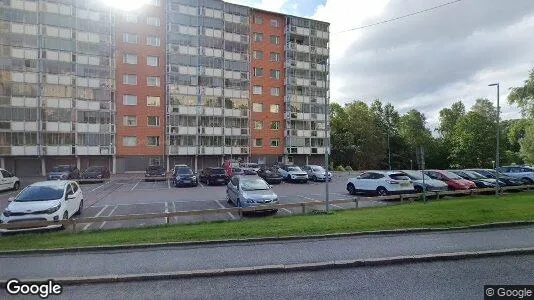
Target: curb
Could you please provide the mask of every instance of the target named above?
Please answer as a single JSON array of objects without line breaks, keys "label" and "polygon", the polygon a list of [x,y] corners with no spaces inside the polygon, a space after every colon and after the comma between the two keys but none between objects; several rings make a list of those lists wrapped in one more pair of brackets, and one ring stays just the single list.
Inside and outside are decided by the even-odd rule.
[{"label": "curb", "polygon": [[[53,279],[54,283],[65,285],[96,284],[127,282],[164,280],[227,276],[266,274],[323,270],[330,269],[396,265],[400,264],[457,260],[493,257],[534,254],[534,247],[527,248],[516,248],[493,250],[470,252],[461,252],[392,257],[350,260],[330,261],[297,264],[273,265],[200,270],[182,271],[159,273],[113,275],[78,277],[66,277]],[[18,279],[22,282],[27,283],[38,283],[47,282],[51,278],[38,278],[36,279]],[[0,284],[5,288],[8,280],[2,280]]]},{"label": "curb", "polygon": [[193,246],[223,244],[238,243],[261,242],[302,240],[328,238],[351,237],[378,235],[407,234],[415,233],[438,232],[474,229],[502,228],[534,225],[534,221],[497,222],[464,226],[440,228],[414,228],[355,232],[326,234],[318,235],[294,236],[252,238],[198,241],[173,242],[136,244],[122,245],[95,246],[45,249],[38,249],[16,250],[0,251],[0,255],[37,254],[70,253],[89,252],[93,251],[126,250],[158,248],[184,246]]}]

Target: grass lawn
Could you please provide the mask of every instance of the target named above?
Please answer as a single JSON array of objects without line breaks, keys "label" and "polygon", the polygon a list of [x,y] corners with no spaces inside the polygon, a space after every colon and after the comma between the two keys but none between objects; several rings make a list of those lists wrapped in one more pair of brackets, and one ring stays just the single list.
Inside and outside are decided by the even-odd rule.
[{"label": "grass lawn", "polygon": [[418,202],[402,205],[366,208],[355,210],[336,211],[330,214],[313,214],[289,216],[272,216],[261,218],[248,218],[238,221],[228,221],[138,228],[83,232],[75,234],[66,231],[34,233],[4,236],[0,237],[0,250],[33,249],[106,245],[117,245],[160,242],[198,241],[263,237],[277,237],[299,235],[311,235],[331,233],[343,233],[376,230],[430,227],[436,228],[480,224],[491,222],[514,221],[534,221],[534,195],[528,192],[502,196],[498,199],[493,196],[475,196],[424,203]]}]

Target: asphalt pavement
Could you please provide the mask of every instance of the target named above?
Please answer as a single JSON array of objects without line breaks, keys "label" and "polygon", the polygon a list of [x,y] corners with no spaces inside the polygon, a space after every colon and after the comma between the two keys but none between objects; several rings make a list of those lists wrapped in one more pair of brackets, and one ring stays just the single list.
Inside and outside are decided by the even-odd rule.
[{"label": "asphalt pavement", "polygon": [[[81,187],[84,197],[84,213],[79,217],[111,216],[135,214],[156,213],[196,210],[227,208],[234,207],[226,202],[226,186],[207,186],[201,183],[196,187],[183,187],[177,188],[173,186],[171,180],[153,181],[146,182],[142,174],[120,174],[103,183],[82,183]],[[278,195],[280,204],[317,201],[325,201],[325,182],[310,182],[306,184],[284,182],[278,185],[273,185],[273,189]],[[82,224],[78,227],[82,230],[92,230],[128,227],[148,226],[165,224],[165,218],[126,221],[100,222]],[[330,183],[329,200],[353,199],[346,190],[347,177],[355,176],[355,173],[336,173]],[[175,217],[170,219],[170,223],[185,223],[224,220],[231,220],[239,218],[238,214],[226,213],[193,216]],[[16,195],[17,191],[0,192],[0,212],[8,205],[8,197]],[[360,203],[360,207],[391,204],[386,201],[370,201]],[[301,212],[301,208],[289,209],[284,208],[279,210],[278,214],[287,215]],[[22,178],[22,187],[37,181],[44,180],[44,178]],[[354,204],[349,203],[338,205],[333,205],[331,209],[342,209],[354,207]]]},{"label": "asphalt pavement", "polygon": [[465,230],[402,234],[360,236],[333,238],[309,239],[248,243],[236,243],[121,250],[66,253],[0,255],[0,280],[12,278],[47,278],[154,273],[209,269],[262,266],[269,265],[311,263],[315,262],[392,257],[425,254],[433,254],[471,251],[498,250],[502,249],[534,247],[534,225],[512,228]]},{"label": "asphalt pavement", "polygon": [[[419,263],[402,265],[380,266],[345,269],[253,275],[198,278],[174,280],[71,286],[65,286],[63,292],[57,299],[448,299],[484,299],[484,284],[532,284],[534,265],[534,255],[484,258],[454,261]],[[0,298],[10,299],[3,289],[0,293]]]}]

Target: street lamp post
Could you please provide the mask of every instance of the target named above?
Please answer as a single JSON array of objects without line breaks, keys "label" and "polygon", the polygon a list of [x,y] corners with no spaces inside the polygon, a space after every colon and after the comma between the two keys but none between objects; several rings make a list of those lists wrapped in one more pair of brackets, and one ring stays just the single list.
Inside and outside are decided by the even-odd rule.
[{"label": "street lamp post", "polygon": [[497,88],[497,108],[496,133],[496,158],[495,162],[496,178],[496,191],[495,191],[497,198],[499,195],[499,172],[500,162],[499,157],[500,151],[499,147],[500,137],[500,106],[499,101],[500,87],[499,83],[492,83],[494,84],[489,84],[489,86],[496,86]]}]

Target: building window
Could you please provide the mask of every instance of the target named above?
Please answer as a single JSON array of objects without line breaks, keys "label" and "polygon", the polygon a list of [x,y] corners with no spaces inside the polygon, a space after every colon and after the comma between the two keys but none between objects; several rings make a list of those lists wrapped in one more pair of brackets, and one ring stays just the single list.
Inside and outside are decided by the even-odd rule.
[{"label": "building window", "polygon": [[159,87],[160,85],[160,77],[156,76],[147,76],[147,86],[154,86]]},{"label": "building window", "polygon": [[128,43],[136,44],[138,41],[138,36],[137,34],[129,33],[123,33],[123,42]]},{"label": "building window", "polygon": [[154,6],[160,6],[160,0],[149,0],[149,3]]},{"label": "building window", "polygon": [[123,105],[137,105],[137,96],[135,95],[123,95]]},{"label": "building window", "polygon": [[160,38],[156,36],[147,36],[147,45],[152,46],[160,46]]},{"label": "building window", "polygon": [[148,136],[147,139],[147,146],[159,146],[159,136]]},{"label": "building window", "polygon": [[271,139],[270,144],[271,147],[279,147],[280,143],[280,140],[278,139]]},{"label": "building window", "polygon": [[160,97],[158,96],[147,96],[147,106],[155,106],[159,107],[160,105]]},{"label": "building window", "polygon": [[254,147],[262,147],[263,145],[263,139],[261,138],[257,138],[255,139],[254,140]]},{"label": "building window", "polygon": [[276,44],[277,46],[280,42],[280,37],[275,35],[271,35],[270,38],[270,43],[272,44]]},{"label": "building window", "polygon": [[123,116],[123,125],[126,126],[137,126],[137,117],[135,116]]},{"label": "building window", "polygon": [[262,42],[263,40],[263,33],[260,33],[257,32],[253,33],[253,41],[258,42]]},{"label": "building window", "polygon": [[270,22],[271,27],[275,27],[276,28],[280,27],[280,23],[279,20],[275,19],[271,19]]},{"label": "building window", "polygon": [[259,60],[263,59],[263,51],[258,50],[254,50],[253,53],[253,58]]},{"label": "building window", "polygon": [[279,96],[280,94],[280,88],[278,87],[272,87],[270,90],[270,95],[273,96]]},{"label": "building window", "polygon": [[259,121],[257,120],[255,121],[254,122],[254,129],[258,130],[262,130],[263,128],[263,121],[259,120]]},{"label": "building window", "polygon": [[263,24],[263,17],[259,15],[254,15],[254,23],[257,24]]},{"label": "building window", "polygon": [[253,112],[262,112],[263,110],[263,103],[253,103]]},{"label": "building window", "polygon": [[124,75],[123,76],[123,84],[130,85],[137,85],[137,75],[133,74],[126,74]]},{"label": "building window", "polygon": [[280,128],[280,121],[271,121],[270,129],[275,130],[279,130]]},{"label": "building window", "polygon": [[124,16],[124,21],[127,23],[137,23],[138,21],[138,16],[136,14],[126,13]]},{"label": "building window", "polygon": [[270,72],[270,77],[276,79],[280,79],[280,70],[271,69]]},{"label": "building window", "polygon": [[253,68],[254,76],[263,76],[263,68]]},{"label": "building window", "polygon": [[159,116],[148,116],[147,119],[147,125],[150,126],[159,126]]},{"label": "building window", "polygon": [[122,138],[123,144],[123,146],[126,147],[135,147],[137,144],[137,137],[133,136],[126,136]]},{"label": "building window", "polygon": [[147,25],[156,26],[160,26],[160,19],[157,17],[148,16],[147,19]]},{"label": "building window", "polygon": [[270,61],[280,61],[280,53],[276,52],[271,52],[270,55]]},{"label": "building window", "polygon": [[147,65],[150,66],[157,67],[159,64],[159,57],[157,56],[147,56]]},{"label": "building window", "polygon": [[257,95],[261,95],[262,93],[262,86],[254,85],[253,88],[253,94]]},{"label": "building window", "polygon": [[279,113],[279,104],[271,104],[270,107],[270,112],[273,113]]},{"label": "building window", "polygon": [[124,54],[123,59],[123,63],[128,64],[137,64],[137,55],[135,54]]}]

